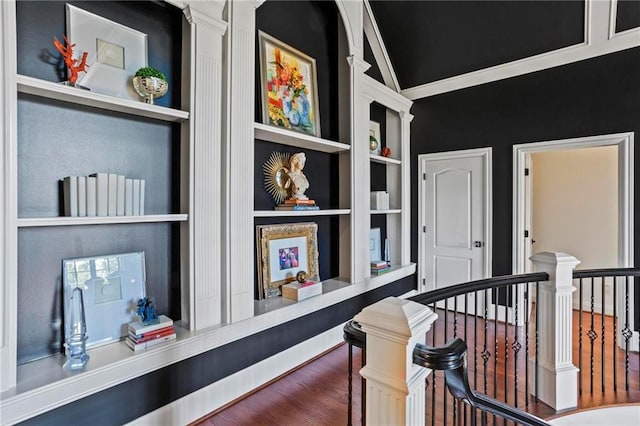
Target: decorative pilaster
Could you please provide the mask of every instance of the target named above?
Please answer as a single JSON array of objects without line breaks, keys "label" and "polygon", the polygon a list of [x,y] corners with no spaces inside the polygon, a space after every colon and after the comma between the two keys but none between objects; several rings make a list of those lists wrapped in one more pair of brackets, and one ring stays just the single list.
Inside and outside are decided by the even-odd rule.
[{"label": "decorative pilaster", "polygon": [[537,371],[535,365],[535,359],[530,360],[531,371],[534,373],[530,393],[534,393],[537,385],[538,398],[556,410],[561,410],[577,407],[577,375],[579,371],[572,363],[572,294],[575,290],[572,284],[573,269],[581,262],[574,257],[565,253],[543,252],[530,257],[537,272],[548,272],[550,281],[539,283],[537,306],[539,347]]},{"label": "decorative pilaster", "polygon": [[361,326],[367,337],[367,362],[360,372],[366,380],[366,425],[423,425],[425,421],[425,381],[429,370],[413,364],[413,351],[416,343],[424,343],[426,333],[438,316],[426,306],[398,298],[390,297],[365,308],[354,318]]},{"label": "decorative pilaster", "polygon": [[254,274],[251,259],[255,258],[254,244],[255,232],[253,217],[254,195],[254,174],[258,171],[248,170],[253,168],[254,162],[255,46],[256,25],[255,20],[256,8],[261,5],[262,1],[232,1],[227,3],[227,14],[230,27],[226,40],[227,63],[226,96],[226,139],[224,145],[225,173],[222,177],[224,183],[225,217],[224,222],[225,226],[224,275],[225,306],[227,310],[224,314],[225,322],[236,322],[253,316]]},{"label": "decorative pilaster", "polygon": [[[399,263],[405,265],[411,263],[411,238],[407,237],[411,235],[411,213],[411,200],[407,191],[401,191],[400,209],[402,208],[399,241],[402,246],[399,252]],[[400,188],[411,188],[410,161],[410,126],[414,116],[407,111],[400,111],[401,127],[401,136],[400,140],[401,150],[400,159],[402,163],[401,167]]]},{"label": "decorative pilaster", "polygon": [[191,62],[185,69],[191,70],[191,75],[185,77],[185,94],[191,94],[191,99],[184,99],[190,110],[190,131],[183,130],[183,140],[189,140],[184,134],[191,134],[190,148],[183,143],[183,151],[192,150],[192,156],[183,155],[183,158],[192,158],[192,163],[183,167],[190,172],[188,177],[183,176],[183,180],[189,180],[192,191],[188,198],[183,193],[181,209],[189,211],[189,243],[183,238],[186,256],[191,261],[190,270],[191,283],[188,294],[183,294],[182,299],[191,303],[188,310],[190,329],[201,329],[221,322],[221,247],[221,212],[218,195],[221,191],[219,171],[222,167],[222,134],[221,130],[222,116],[222,39],[226,31],[226,24],[222,19],[223,4],[219,2],[193,2],[183,10],[190,27],[191,38],[182,45],[190,55],[185,59]]},{"label": "decorative pilaster", "polygon": [[370,275],[369,243],[370,221],[361,219],[369,217],[370,201],[370,178],[369,173],[362,173],[357,171],[370,169],[368,142],[369,116],[369,106],[373,99],[364,95],[363,84],[364,73],[371,66],[366,62],[354,56],[349,56],[347,59],[350,66],[351,104],[350,117],[352,117],[351,136],[351,165],[350,169],[352,174],[351,193],[351,245],[353,252],[351,270],[351,282],[359,282]]}]

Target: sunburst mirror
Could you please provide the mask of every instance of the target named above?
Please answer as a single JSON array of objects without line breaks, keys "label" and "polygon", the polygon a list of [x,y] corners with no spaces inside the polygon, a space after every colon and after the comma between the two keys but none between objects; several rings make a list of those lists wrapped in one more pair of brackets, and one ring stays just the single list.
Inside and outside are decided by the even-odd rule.
[{"label": "sunburst mirror", "polygon": [[287,184],[289,179],[287,174],[289,164],[290,154],[288,153],[273,152],[267,161],[263,164],[264,180],[265,189],[273,198],[276,204],[281,204],[288,195],[288,185]]}]

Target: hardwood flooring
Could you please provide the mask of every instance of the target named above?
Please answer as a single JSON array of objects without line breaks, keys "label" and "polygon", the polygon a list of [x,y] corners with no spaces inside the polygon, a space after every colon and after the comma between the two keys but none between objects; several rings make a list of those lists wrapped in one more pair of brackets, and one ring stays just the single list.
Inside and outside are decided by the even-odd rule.
[{"label": "hardwood flooring", "polygon": [[[235,402],[193,423],[194,426],[234,426],[257,425],[272,426],[303,425],[347,425],[348,345],[341,344],[330,351]],[[591,349],[587,340],[583,344],[581,377],[583,382],[583,390],[579,397],[579,408],[583,409],[608,405],[640,402],[640,387],[639,354],[633,353],[629,360],[630,373],[629,391],[625,391],[625,382],[621,375],[626,361],[623,350],[615,350],[618,380],[618,392],[613,392],[613,376],[610,372],[606,373],[604,381],[607,390],[604,394],[600,391],[601,373],[599,366],[602,358],[600,343],[594,344],[594,358],[598,361],[594,366],[594,392],[590,390],[590,365]],[[452,397],[442,398],[442,372],[435,379],[438,398],[435,403],[430,400],[431,387],[427,388],[427,403],[428,407],[427,424],[436,425],[454,424]],[[361,425],[361,384],[358,372],[361,364],[361,350],[353,348],[354,360],[352,425]],[[527,396],[522,381],[517,399],[512,394],[509,398],[510,406],[516,403],[521,408],[525,406],[525,399],[529,398],[527,410],[545,419],[556,415],[550,407]],[[502,363],[497,363],[485,372],[479,371],[479,384],[483,383],[485,377],[489,377],[489,395],[494,396],[492,381],[496,380],[497,386],[500,390],[505,379],[505,370]],[[606,346],[604,362],[609,370],[613,366],[614,352]],[[512,356],[506,375],[509,381],[522,374],[512,372],[514,360]],[[580,357],[578,345],[574,343],[574,364],[578,366]],[[574,320],[574,341],[579,339],[579,322]],[[504,344],[501,336],[491,337],[493,341],[498,341],[498,348]],[[474,342],[468,341],[468,347],[474,347]],[[488,418],[488,424],[494,424],[493,418]],[[495,397],[502,398],[501,390]],[[476,387],[479,391],[483,390],[481,385]],[[467,409],[465,416],[472,415]],[[610,345],[606,336],[605,344]],[[458,407],[458,420],[461,412]],[[583,328],[583,334],[589,331]]]}]

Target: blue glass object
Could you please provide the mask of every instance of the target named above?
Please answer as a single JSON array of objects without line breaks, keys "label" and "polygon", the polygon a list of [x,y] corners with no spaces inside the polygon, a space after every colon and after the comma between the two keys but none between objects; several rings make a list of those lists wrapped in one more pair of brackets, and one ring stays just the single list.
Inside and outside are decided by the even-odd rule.
[{"label": "blue glass object", "polygon": [[155,309],[153,298],[149,297],[144,297],[139,299],[137,303],[138,308],[136,312],[140,317],[142,324],[147,325],[160,323]]}]

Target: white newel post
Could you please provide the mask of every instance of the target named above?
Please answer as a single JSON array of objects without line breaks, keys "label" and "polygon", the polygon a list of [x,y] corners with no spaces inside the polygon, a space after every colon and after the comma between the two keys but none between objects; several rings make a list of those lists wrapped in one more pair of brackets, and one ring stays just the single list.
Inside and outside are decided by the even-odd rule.
[{"label": "white newel post", "polygon": [[572,283],[572,276],[574,268],[581,262],[567,253],[543,252],[530,257],[537,272],[547,272],[549,276],[549,281],[539,283],[537,306],[539,341],[538,367],[536,372],[534,357],[529,362],[534,375],[529,393],[534,394],[536,379],[538,398],[556,410],[563,410],[577,407],[578,368],[572,364],[572,293],[576,290]]},{"label": "white newel post", "polygon": [[417,343],[425,343],[425,334],[438,316],[431,309],[415,302],[390,297],[365,308],[354,318],[361,326],[367,337],[367,363],[361,370],[362,377],[366,379],[366,425],[425,425],[425,381],[429,371],[425,368],[413,364],[413,349]]}]

